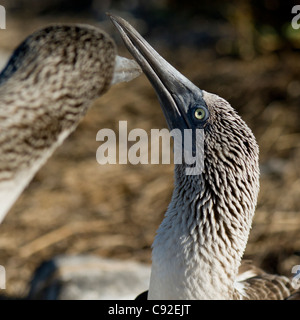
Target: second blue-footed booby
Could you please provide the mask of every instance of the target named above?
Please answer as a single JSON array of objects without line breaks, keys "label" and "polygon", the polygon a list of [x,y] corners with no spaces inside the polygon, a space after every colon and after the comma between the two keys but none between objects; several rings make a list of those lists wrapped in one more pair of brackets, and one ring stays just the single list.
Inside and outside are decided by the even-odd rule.
[{"label": "second blue-footed booby", "polygon": [[199,175],[186,175],[187,163],[175,164],[175,180],[172,198],[153,243],[151,276],[149,290],[145,295],[150,299],[282,299],[299,297],[299,292],[290,279],[284,276],[270,275],[242,260],[254,214],[259,190],[259,149],[255,138],[251,130],[227,101],[220,97],[200,89],[180,73],[158,54],[134,28],[122,18],[110,15],[112,21],[120,33],[128,49],[139,64],[155,89],[170,130],[175,129],[204,129],[204,169]]},{"label": "second blue-footed booby", "polygon": [[117,56],[115,43],[105,32],[95,27],[79,24],[71,25],[53,25],[42,29],[30,35],[14,52],[0,75],[0,223],[17,198],[39,169],[51,155],[54,151],[76,127],[85,114],[93,100],[105,93],[111,85],[123,81],[129,81],[142,73],[136,61]]}]

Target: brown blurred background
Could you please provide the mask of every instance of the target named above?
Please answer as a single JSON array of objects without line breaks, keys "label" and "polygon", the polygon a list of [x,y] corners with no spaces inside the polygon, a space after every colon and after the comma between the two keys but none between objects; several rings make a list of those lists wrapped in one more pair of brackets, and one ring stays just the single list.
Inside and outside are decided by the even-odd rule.
[{"label": "brown blurred background", "polygon": [[[228,1],[164,0],[131,0],[117,1],[101,0],[69,1],[7,0],[0,3],[6,7],[6,30],[0,30],[0,60],[1,66],[17,45],[31,32],[52,22],[79,22],[92,24],[101,27],[111,34],[118,44],[120,54],[129,57],[117,33],[105,15],[107,11],[120,15],[131,22],[154,47],[172,64],[201,88],[219,95],[229,101],[238,111],[254,132],[260,146],[261,188],[257,210],[245,255],[267,271],[291,275],[291,268],[300,262],[300,29],[295,30],[290,26],[294,15],[290,12],[297,1],[261,0]],[[151,246],[156,230],[162,219],[171,196],[173,185],[173,165],[99,165],[96,161],[96,151],[100,144],[96,140],[96,133],[102,128],[117,129],[120,120],[128,120],[128,130],[141,127],[149,132],[151,128],[165,128],[166,124],[154,92],[146,77],[142,76],[132,82],[118,85],[96,101],[78,128],[65,142],[39,172],[14,206],[0,227],[0,265],[5,266],[7,274],[6,290],[1,290],[1,294],[18,297],[27,295],[28,284],[36,267],[43,261],[59,254],[73,254],[88,253],[106,257],[114,257],[151,263]]]}]

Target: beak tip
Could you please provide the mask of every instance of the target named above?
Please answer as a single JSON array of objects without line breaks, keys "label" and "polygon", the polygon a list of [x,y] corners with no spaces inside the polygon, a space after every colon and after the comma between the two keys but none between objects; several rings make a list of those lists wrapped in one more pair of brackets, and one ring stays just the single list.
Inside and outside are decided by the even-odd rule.
[{"label": "beak tip", "polygon": [[112,14],[108,12],[106,12],[106,14],[110,19],[114,25],[118,25],[120,21],[123,21],[125,24],[125,20],[124,20],[120,17]]},{"label": "beak tip", "polygon": [[110,12],[106,12],[106,14],[113,22],[115,17],[111,12],[110,14]]}]

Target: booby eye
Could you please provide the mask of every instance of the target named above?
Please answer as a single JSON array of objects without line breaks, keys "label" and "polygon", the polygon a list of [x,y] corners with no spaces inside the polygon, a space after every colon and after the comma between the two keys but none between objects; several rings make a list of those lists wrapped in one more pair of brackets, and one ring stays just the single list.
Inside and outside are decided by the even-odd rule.
[{"label": "booby eye", "polygon": [[194,112],[194,117],[198,120],[204,120],[207,116],[207,110],[203,107],[197,107]]}]

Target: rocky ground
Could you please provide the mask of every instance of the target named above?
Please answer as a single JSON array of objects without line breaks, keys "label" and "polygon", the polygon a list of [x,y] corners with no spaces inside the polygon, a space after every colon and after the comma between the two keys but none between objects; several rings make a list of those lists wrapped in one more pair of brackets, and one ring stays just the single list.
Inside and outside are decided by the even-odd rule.
[{"label": "rocky ground", "polygon": [[[65,142],[39,172],[9,213],[0,228],[0,265],[5,266],[7,274],[6,290],[0,292],[8,296],[21,297],[27,295],[29,282],[35,269],[45,260],[59,254],[86,254],[151,263],[151,246],[156,230],[162,219],[171,196],[173,185],[173,165],[99,165],[96,160],[96,151],[100,144],[96,139],[97,131],[103,128],[117,129],[120,120],[128,120],[128,129],[141,128],[149,132],[151,128],[165,128],[166,124],[155,94],[146,77],[142,76],[129,83],[119,84],[97,100],[77,129]],[[257,210],[245,256],[270,272],[282,273],[291,276],[291,268],[300,262],[300,209],[300,64],[299,53],[291,52],[271,53],[246,61],[226,56],[217,56],[213,48],[204,50],[182,47],[168,51],[161,42],[158,49],[172,64],[200,87],[223,97],[235,107],[254,132],[260,146],[261,186]],[[17,21],[11,21],[7,30],[1,30],[0,55],[2,61],[27,34],[49,22],[38,20],[26,25]],[[124,48],[120,52],[129,57]]]}]

